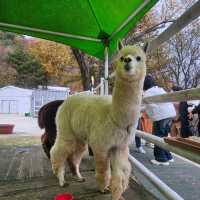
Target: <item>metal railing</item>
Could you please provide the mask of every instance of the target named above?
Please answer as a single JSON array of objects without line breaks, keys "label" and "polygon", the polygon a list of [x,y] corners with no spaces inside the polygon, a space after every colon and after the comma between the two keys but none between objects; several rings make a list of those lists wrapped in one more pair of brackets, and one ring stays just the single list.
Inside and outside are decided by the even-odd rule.
[{"label": "metal railing", "polygon": [[134,158],[134,157],[129,154],[129,159],[130,161],[134,166],[136,168],[157,188],[167,199],[172,200],[185,200],[178,194],[162,181],[153,173],[148,169],[140,162]]},{"label": "metal railing", "polygon": [[[200,88],[195,88],[187,90],[186,90],[170,93],[154,96],[144,98],[143,100],[143,104],[160,103],[173,102],[180,101],[195,100],[199,100],[200,98]],[[184,149],[179,147],[170,145],[165,142],[164,139],[138,130],[136,132],[136,136],[140,137],[149,142],[153,143],[158,146],[166,150],[168,150],[199,164],[200,164],[200,154],[196,153],[195,152],[188,149]],[[139,161],[135,160],[130,154],[129,158],[133,165],[137,166],[137,169],[148,178],[149,181],[153,183],[156,187],[167,199],[176,200],[183,199],[183,198],[179,196],[176,192],[171,189],[155,175],[151,172],[147,172],[148,170],[149,169],[145,169],[143,165],[138,163]]]},{"label": "metal railing", "polygon": [[[141,163],[132,156],[129,153],[129,159],[130,161],[139,171],[142,174],[169,200],[183,200],[183,198],[173,190],[161,180],[153,173],[149,170]],[[160,103],[173,102],[180,101],[195,100],[199,100],[200,98],[200,88],[192,88],[194,89],[190,89],[181,91],[154,96],[144,98],[143,100],[143,104]],[[164,140],[165,139],[137,130],[135,135],[149,142],[153,143],[158,146],[166,150],[168,150],[199,164],[200,164],[200,155],[188,149],[184,149],[167,144]],[[99,90],[103,90],[104,86],[104,78],[102,78],[101,83],[94,89],[96,90],[101,89]],[[99,93],[103,95],[103,91]],[[112,76],[113,78],[113,73]]]},{"label": "metal railing", "polygon": [[194,152],[188,149],[185,149],[178,147],[173,146],[166,143],[163,138],[158,137],[142,131],[137,130],[135,135],[141,138],[142,138],[147,141],[153,143],[158,146],[164,149],[175,153],[183,157],[187,158],[187,159],[197,163],[200,164],[200,154]]}]

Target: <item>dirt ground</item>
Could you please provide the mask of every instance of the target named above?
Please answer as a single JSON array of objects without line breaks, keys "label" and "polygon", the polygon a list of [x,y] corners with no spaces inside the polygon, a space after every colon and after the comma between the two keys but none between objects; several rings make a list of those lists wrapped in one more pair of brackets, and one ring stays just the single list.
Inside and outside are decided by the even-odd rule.
[{"label": "dirt ground", "polygon": [[13,124],[15,125],[13,133],[13,135],[33,136],[40,136],[42,134],[43,130],[41,130],[38,126],[37,122],[37,118],[30,117],[26,117],[12,114],[0,114],[0,124]]}]

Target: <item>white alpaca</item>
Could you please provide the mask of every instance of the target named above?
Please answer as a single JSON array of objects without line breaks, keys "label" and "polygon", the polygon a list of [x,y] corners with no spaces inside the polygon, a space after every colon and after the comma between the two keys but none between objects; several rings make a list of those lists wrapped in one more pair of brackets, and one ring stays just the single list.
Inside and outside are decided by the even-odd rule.
[{"label": "white alpaca", "polygon": [[128,145],[130,140],[131,134],[134,134],[138,121],[142,96],[142,91],[144,78],[146,71],[146,57],[144,52],[139,46],[128,46],[119,51],[113,63],[116,71],[116,77],[113,95],[113,97],[107,96],[73,96],[68,98],[60,107],[56,116],[57,132],[57,136],[56,141],[51,151],[51,161],[54,174],[58,177],[60,185],[63,186],[65,182],[64,178],[65,170],[64,164],[67,159],[70,168],[75,176],[76,175],[80,180],[84,180],[79,171],[79,166],[84,152],[88,143],[92,149],[95,158],[96,170],[96,178],[101,192],[105,192],[109,186],[112,194],[112,200],[119,200],[122,194],[128,186],[128,182],[131,170],[130,164],[128,160]]}]

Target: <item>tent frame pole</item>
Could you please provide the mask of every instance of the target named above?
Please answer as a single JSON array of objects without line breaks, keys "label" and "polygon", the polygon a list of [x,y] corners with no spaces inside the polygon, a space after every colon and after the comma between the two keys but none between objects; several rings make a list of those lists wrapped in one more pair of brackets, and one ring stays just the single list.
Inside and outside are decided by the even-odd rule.
[{"label": "tent frame pole", "polygon": [[117,33],[118,33],[133,19],[146,5],[151,1],[149,0],[144,0],[144,1],[137,9],[132,12],[126,20],[122,23],[120,27],[119,27],[113,32],[109,38],[110,41]]},{"label": "tent frame pole", "polygon": [[109,91],[108,86],[108,77],[109,73],[108,75],[109,71],[108,69],[109,59],[109,55],[108,48],[106,45],[104,53],[104,80],[105,78],[104,83],[104,94],[107,95],[108,95]]},{"label": "tent frame pole", "polygon": [[104,94],[104,78],[102,76],[101,78],[100,81],[101,79],[100,86],[100,96],[103,96]]}]

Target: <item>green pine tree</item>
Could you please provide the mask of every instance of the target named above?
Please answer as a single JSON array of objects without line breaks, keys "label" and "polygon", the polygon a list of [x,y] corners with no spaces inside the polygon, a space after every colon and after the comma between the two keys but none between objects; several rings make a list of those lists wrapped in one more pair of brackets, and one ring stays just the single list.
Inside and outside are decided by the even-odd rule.
[{"label": "green pine tree", "polygon": [[11,67],[15,68],[17,72],[16,82],[15,85],[18,86],[28,88],[37,88],[38,85],[46,86],[47,84],[47,75],[45,71],[43,69],[39,61],[32,55],[26,51],[24,49],[22,46],[18,45],[13,52],[9,53],[7,58],[7,62],[9,63]]}]

